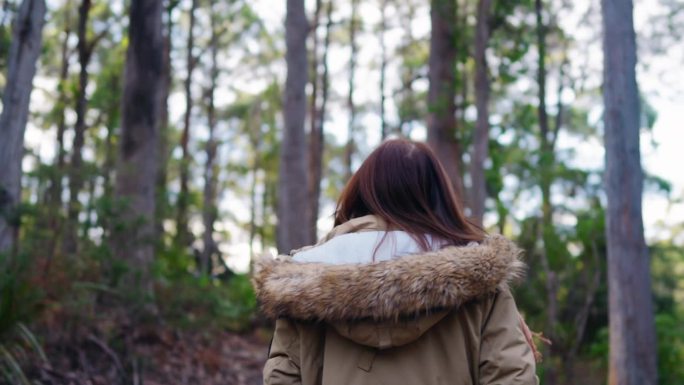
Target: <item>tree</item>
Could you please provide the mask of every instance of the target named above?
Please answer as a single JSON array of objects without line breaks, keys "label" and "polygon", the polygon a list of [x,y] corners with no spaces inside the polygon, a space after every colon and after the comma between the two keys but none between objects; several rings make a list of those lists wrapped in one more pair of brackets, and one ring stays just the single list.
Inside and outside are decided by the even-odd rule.
[{"label": "tree", "polygon": [[303,0],[288,0],[285,21],[287,75],[283,98],[284,127],[281,148],[278,190],[278,248],[280,252],[288,252],[293,249],[312,243],[310,236],[310,218],[307,200],[308,196],[306,135],[304,127],[306,112],[306,100],[305,89],[308,78],[306,40],[309,29]]},{"label": "tree", "polygon": [[[330,42],[330,31],[332,24],[331,16],[333,7],[331,0],[326,3],[326,16],[327,20],[323,48],[322,64],[323,70],[319,77],[317,28],[320,23],[320,13],[322,6],[322,1],[318,0],[314,26],[314,42],[312,60],[312,78],[311,123],[309,141],[309,200],[311,204],[310,211],[311,239],[317,239],[317,223],[319,211],[319,207],[323,161],[324,139],[324,125],[329,86],[328,81],[328,67],[327,58]],[[318,100],[319,82],[321,90],[320,104]]]},{"label": "tree", "polygon": [[395,130],[401,135],[410,136],[415,122],[422,121],[427,114],[427,101],[423,92],[414,89],[414,85],[417,80],[424,78],[425,68],[428,61],[429,51],[429,42],[414,35],[412,20],[416,17],[418,6],[415,0],[399,2],[404,6],[397,9],[399,13],[399,24],[403,26],[403,38],[398,48],[398,52],[401,64],[400,69],[401,86],[394,91],[399,121]]},{"label": "tree", "polygon": [[202,216],[204,228],[203,239],[203,249],[200,256],[200,272],[204,275],[209,275],[212,269],[211,256],[218,250],[213,237],[215,223],[218,211],[216,202],[217,196],[217,188],[219,168],[216,163],[217,148],[218,144],[216,138],[216,127],[217,123],[215,103],[215,93],[219,73],[218,60],[219,40],[221,33],[218,29],[217,13],[214,0],[210,2],[210,22],[211,34],[209,47],[211,56],[209,73],[210,85],[207,91],[207,113],[209,137],[205,145],[206,161],[204,171],[203,207]]},{"label": "tree", "polygon": [[457,193],[462,197],[463,189],[461,178],[461,147],[457,135],[457,130],[455,98],[455,72],[457,49],[455,41],[456,2],[452,0],[432,0],[430,13],[432,29],[431,33],[429,62],[428,119],[428,142],[445,168]]},{"label": "tree", "polygon": [[[544,4],[542,0],[535,0],[535,9],[537,48],[538,53],[537,62],[537,75],[538,97],[537,115],[539,130],[539,183],[542,201],[542,216],[538,234],[542,241],[542,247],[539,253],[541,264],[544,272],[547,301],[546,305],[547,317],[547,336],[552,341],[556,340],[559,321],[558,284],[558,276],[552,267],[550,254],[551,246],[556,237],[553,221],[553,208],[551,200],[551,187],[553,180],[553,166],[555,162],[555,144],[560,126],[551,131],[546,104],[546,78],[547,74],[546,61],[546,54],[547,48],[546,39],[547,27],[543,19]],[[558,375],[556,367],[550,367],[545,373],[545,382],[552,385],[556,384]],[[557,354],[557,347],[553,344],[550,349],[553,356]]]},{"label": "tree", "polygon": [[183,129],[180,143],[182,152],[182,158],[180,164],[180,188],[177,205],[176,238],[176,242],[178,246],[185,247],[189,246],[191,242],[191,236],[188,226],[188,212],[190,196],[189,187],[191,156],[189,150],[191,120],[193,104],[192,87],[192,82],[193,74],[197,59],[193,52],[195,41],[194,33],[195,19],[195,14],[198,0],[192,0],[189,12],[189,29],[186,50],[186,76],[184,85],[186,109],[184,117]]},{"label": "tree", "polygon": [[355,150],[354,138],[356,129],[357,109],[354,99],[355,83],[358,50],[357,37],[359,27],[358,12],[358,0],[351,0],[351,14],[349,24],[350,52],[348,85],[347,106],[349,110],[348,136],[345,148],[345,180],[350,180],[352,173],[352,157]]},{"label": "tree", "polygon": [[379,112],[381,124],[381,139],[383,140],[388,136],[388,131],[385,108],[386,100],[385,87],[386,89],[386,75],[388,62],[386,40],[385,36],[387,27],[387,0],[380,0],[380,4],[381,18],[379,28],[379,41],[381,54],[379,90],[380,94],[380,112]]},{"label": "tree", "polygon": [[490,34],[490,25],[491,0],[479,0],[477,7],[477,16],[475,36],[475,87],[477,118],[474,139],[470,173],[472,182],[470,202],[472,210],[472,216],[481,226],[483,219],[487,194],[484,164],[488,156],[489,138],[489,111],[488,107],[490,88],[486,54],[487,47]]},{"label": "tree", "polygon": [[0,118],[0,165],[0,234],[0,252],[15,250],[18,235],[19,221],[18,205],[20,201],[21,188],[22,161],[24,153],[24,134],[27,122],[33,80],[36,70],[36,63],[40,54],[42,45],[42,31],[45,20],[46,5],[43,0],[24,0],[19,8],[15,21],[12,34],[12,41],[8,58],[7,82],[3,96],[3,109]]},{"label": "tree", "polygon": [[122,103],[122,115],[121,132],[115,194],[117,198],[124,206],[121,216],[122,224],[114,237],[113,247],[118,257],[128,262],[133,271],[128,278],[130,288],[139,290],[148,295],[152,295],[152,286],[148,271],[154,258],[154,222],[156,197],[155,188],[158,157],[158,137],[160,118],[163,65],[162,0],[132,0],[130,8],[129,44],[127,48]]},{"label": "tree", "polygon": [[606,221],[609,297],[610,353],[609,385],[653,385],[657,383],[656,343],[651,292],[650,263],[648,250],[645,243],[642,216],[643,171],[640,162],[640,102],[635,70],[636,62],[636,46],[633,22],[633,4],[631,0],[602,0],[604,67],[603,97],[605,109],[604,113],[605,175],[605,184],[607,199]]},{"label": "tree", "polygon": [[[79,14],[77,31],[78,35],[78,41],[77,48],[80,67],[75,111],[76,117],[69,169],[69,190],[68,223],[65,234],[64,247],[66,252],[73,253],[77,251],[77,240],[78,218],[81,211],[81,205],[79,199],[79,194],[83,188],[83,160],[82,153],[85,140],[87,105],[87,91],[89,80],[88,66],[91,60],[93,51],[98,41],[104,34],[91,41],[88,37],[88,30],[89,16],[92,5],[92,0],[82,0],[78,10]],[[106,28],[102,33],[107,33]]]},{"label": "tree", "polygon": [[155,227],[157,234],[155,238],[158,240],[158,246],[163,244],[163,220],[166,218],[168,209],[167,186],[167,163],[170,156],[169,151],[169,105],[168,101],[173,85],[171,54],[173,47],[172,37],[174,24],[173,19],[173,12],[181,0],[166,0],[165,5],[164,32],[164,53],[163,80],[161,95],[161,101],[159,142],[159,169],[157,175],[157,199],[155,219]]},{"label": "tree", "polygon": [[61,45],[59,75],[57,86],[58,97],[52,111],[56,116],[56,155],[52,165],[53,169],[49,188],[46,192],[47,196],[45,200],[49,208],[47,223],[55,231],[45,251],[49,259],[52,258],[57,248],[58,243],[61,238],[62,218],[62,183],[64,175],[66,159],[65,142],[65,134],[67,126],[66,115],[67,106],[70,102],[69,87],[69,73],[71,54],[69,43],[72,28],[71,17],[72,11],[71,6],[72,0],[67,0],[63,12],[63,36],[61,40]]}]

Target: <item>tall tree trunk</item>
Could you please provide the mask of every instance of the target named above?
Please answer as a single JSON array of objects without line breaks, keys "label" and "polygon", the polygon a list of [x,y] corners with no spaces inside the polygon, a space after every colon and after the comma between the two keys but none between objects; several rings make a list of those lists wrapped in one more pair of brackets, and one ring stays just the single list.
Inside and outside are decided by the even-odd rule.
[{"label": "tall tree trunk", "polygon": [[312,92],[311,93],[309,114],[311,135],[312,135],[316,125],[318,108],[317,109],[318,101],[319,77],[318,73],[319,61],[318,63],[319,55],[319,44],[318,31],[320,24],[320,15],[322,8],[322,0],[316,0],[316,5],[313,23],[311,27],[312,37],[311,62],[311,66],[310,79]]},{"label": "tall tree trunk", "polygon": [[155,227],[157,246],[163,245],[164,231],[163,226],[163,222],[166,217],[168,204],[167,197],[167,166],[169,155],[169,105],[168,101],[170,92],[172,87],[172,65],[171,61],[173,22],[172,13],[180,0],[166,0],[165,5],[165,20],[163,20],[164,31],[163,64],[163,76],[161,96],[160,127],[158,145],[159,143],[159,158],[156,187],[157,200],[155,218]]},{"label": "tall tree trunk", "polygon": [[97,183],[95,178],[90,178],[87,182],[88,200],[84,210],[85,216],[85,220],[83,226],[81,230],[82,232],[81,236],[83,239],[87,238],[90,230],[93,226],[93,222],[92,218],[95,207],[96,196],[95,191],[96,185]]},{"label": "tall tree trunk", "polygon": [[[114,187],[113,177],[115,173],[117,153],[117,148],[116,144],[121,120],[121,96],[110,99],[108,104],[106,113],[107,119],[106,123],[107,133],[105,139],[105,158],[101,169],[103,192],[103,196],[111,201],[114,197]],[[103,238],[110,242],[112,234],[112,216],[104,215],[102,216],[98,215],[97,220],[103,230]],[[108,82],[112,90],[116,90],[117,95],[121,95],[121,85],[122,75],[116,72],[109,77]]]},{"label": "tall tree trunk", "polygon": [[85,139],[87,106],[87,90],[89,78],[88,67],[91,58],[92,48],[87,35],[89,15],[92,4],[91,0],[82,0],[79,8],[78,31],[78,57],[80,66],[78,88],[75,111],[76,117],[69,169],[69,201],[64,246],[65,253],[73,254],[77,251],[78,229],[79,215],[82,208],[79,199],[79,194],[83,188],[82,151]]},{"label": "tall tree trunk", "polygon": [[284,125],[280,159],[278,195],[278,248],[280,252],[286,252],[313,242],[310,236],[310,228],[307,199],[308,199],[307,176],[308,165],[305,130],[306,104],[305,88],[307,81],[307,55],[306,42],[308,27],[305,10],[304,0],[287,0],[286,27],[286,50],[287,76],[283,98],[284,106]]},{"label": "tall tree trunk", "polygon": [[[328,96],[328,69],[327,58],[330,41],[330,30],[332,23],[331,17],[333,4],[330,0],[326,4],[326,15],[327,21],[326,25],[322,61],[323,68],[319,82],[317,49],[314,49],[314,74],[312,75],[315,83],[320,83],[321,89],[321,100],[320,105],[318,104],[316,92],[312,93],[312,102],[311,127],[309,145],[309,187],[310,217],[311,233],[310,237],[313,241],[317,239],[317,223],[319,211],[324,145],[324,129],[325,115]],[[318,87],[314,87],[314,91],[316,91]],[[316,43],[317,38],[313,39]],[[316,48],[317,43],[313,44]]]},{"label": "tall tree trunk", "polygon": [[[400,92],[402,101],[400,102],[404,104],[406,100],[411,101],[415,98],[414,93],[413,84],[417,77],[411,67],[404,62],[404,68],[401,75],[401,87]],[[413,35],[412,23],[411,22],[415,16],[415,6],[409,1],[407,5],[407,10],[400,24],[403,25],[405,42],[402,45],[407,51],[415,39]],[[408,137],[410,136],[412,130],[414,117],[402,112],[402,108],[399,108],[399,122],[397,126],[397,130],[399,134]],[[408,123],[408,128],[404,130],[404,128]]]},{"label": "tall tree trunk", "polygon": [[18,207],[20,200],[24,134],[27,123],[32,83],[36,70],[36,64],[42,48],[42,30],[45,20],[46,6],[44,0],[24,0],[20,6],[14,24],[8,62],[7,82],[3,96],[3,108],[0,118],[0,166],[0,252],[16,251],[16,243],[20,221]]},{"label": "tall tree trunk", "polygon": [[445,168],[457,194],[463,199],[463,188],[461,174],[462,163],[460,145],[457,134],[455,95],[455,82],[456,50],[455,37],[456,4],[454,0],[432,0],[430,13],[432,26],[430,43],[428,103],[429,107],[428,122],[428,143],[433,149]]},{"label": "tall tree trunk", "polygon": [[[116,159],[115,136],[117,128],[120,124],[120,110],[121,104],[119,100],[112,100],[108,106],[106,128],[107,126],[107,134],[105,140],[105,157],[102,169],[104,194],[105,197],[113,197],[113,185],[111,180],[115,165]],[[117,74],[110,77],[109,83],[113,90],[117,90],[120,88],[121,80],[121,76]]]},{"label": "tall tree trunk", "polygon": [[189,12],[190,23],[186,49],[187,49],[186,65],[187,70],[184,88],[185,88],[185,97],[186,109],[184,119],[184,125],[180,143],[182,152],[182,158],[180,164],[180,188],[177,205],[176,242],[178,246],[185,247],[189,246],[192,241],[188,226],[189,192],[189,185],[191,156],[189,150],[191,119],[193,103],[192,92],[192,77],[195,66],[196,59],[193,53],[194,40],[195,13],[198,0],[192,0]]},{"label": "tall tree trunk", "polygon": [[[55,171],[52,176],[47,201],[51,208],[51,215],[56,216],[60,210],[62,195],[62,182],[65,163],[64,134],[66,130],[66,119],[65,112],[68,99],[66,90],[69,72],[70,55],[69,44],[69,39],[71,35],[71,11],[66,11],[64,28],[63,32],[64,36],[61,48],[61,61],[58,88],[58,96],[57,105],[59,109],[56,138],[57,144],[54,165]],[[66,10],[71,8],[71,1],[66,1]]]},{"label": "tall tree trunk", "polygon": [[[251,167],[251,176],[252,174],[250,190],[250,219],[249,244],[250,258],[254,258],[254,244],[257,233],[257,188],[259,181],[259,171],[261,168],[261,157],[262,159],[261,149],[262,133],[260,128],[249,127],[249,134],[251,149],[253,155]],[[252,264],[250,264],[250,269],[252,268]],[[259,122],[260,118],[256,120]],[[262,223],[262,230],[263,228],[263,222]],[[264,190],[266,189],[264,185]]]},{"label": "tall tree trunk", "polygon": [[606,169],[605,174],[605,184],[608,201],[606,215],[609,298],[610,350],[609,385],[655,385],[657,381],[657,355],[651,292],[650,263],[643,232],[642,207],[643,172],[640,160],[640,103],[635,71],[636,60],[636,46],[633,22],[633,4],[631,0],[602,0],[604,65],[603,95],[605,108],[604,117],[604,132]]},{"label": "tall tree trunk", "polygon": [[329,78],[329,70],[328,57],[331,38],[331,30],[333,25],[332,14],[334,8],[334,4],[332,0],[327,1],[326,16],[326,21],[327,19],[322,60],[323,70],[321,80],[321,101],[317,115],[318,117],[317,125],[321,139],[321,153],[320,155],[322,163],[322,152],[324,148],[324,126],[326,118],[327,104],[329,97],[329,87],[330,83]]},{"label": "tall tree trunk", "polygon": [[357,14],[358,10],[358,0],[351,0],[351,14],[349,26],[350,46],[349,76],[348,81],[348,90],[347,103],[349,111],[348,136],[345,148],[345,180],[350,180],[352,173],[352,160],[355,149],[354,139],[356,126],[356,107],[354,99],[355,79],[355,73],[358,49],[357,40],[358,18]]},{"label": "tall tree trunk", "polygon": [[[271,193],[271,184],[266,176],[266,172],[262,185],[263,185],[263,190],[261,196],[261,225],[259,228],[259,232],[260,244],[261,250],[266,250],[267,245],[266,242],[266,228],[269,223],[269,207],[271,207],[269,197]],[[250,269],[253,268],[251,264]]]},{"label": "tall tree trunk", "polygon": [[127,275],[126,282],[129,288],[139,291],[148,296],[153,296],[153,288],[150,273],[150,267],[154,259],[154,244],[155,184],[158,167],[158,136],[160,120],[163,60],[162,14],[163,10],[162,0],[132,0],[130,7],[129,43],[126,58],[122,104],[122,118],[119,161],[117,167],[116,187],[115,192],[117,200],[125,204],[121,217],[123,223],[113,240],[113,248],[117,257],[128,262],[133,271]]},{"label": "tall tree trunk", "polygon": [[491,0],[479,0],[477,6],[477,16],[475,36],[475,89],[477,117],[471,164],[471,179],[472,183],[470,203],[472,210],[472,217],[478,224],[482,226],[487,194],[485,172],[485,162],[488,156],[489,134],[490,127],[488,110],[490,87],[486,57],[486,51],[490,35],[490,29],[489,22],[491,10]]},{"label": "tall tree trunk", "polygon": [[550,224],[552,220],[552,207],[550,197],[551,180],[550,169],[554,160],[554,150],[551,145],[549,121],[546,105],[546,28],[543,19],[543,4],[542,0],[535,0],[536,27],[538,56],[537,71],[538,97],[538,107],[537,111],[539,123],[540,149],[540,166],[541,181],[543,222],[545,226]]},{"label": "tall tree trunk", "polygon": [[217,215],[217,209],[216,205],[218,174],[219,169],[216,164],[217,146],[217,142],[215,138],[215,132],[217,120],[215,110],[215,91],[219,74],[218,65],[218,44],[219,34],[214,6],[215,1],[212,1],[210,6],[211,16],[211,31],[210,52],[211,50],[210,87],[208,94],[207,112],[209,137],[206,143],[205,151],[206,153],[206,160],[204,172],[204,183],[203,198],[204,202],[202,216],[204,228],[203,239],[203,248],[200,258],[200,270],[203,275],[210,275],[212,268],[211,257],[217,251],[217,247],[213,237],[214,229],[214,225]]},{"label": "tall tree trunk", "polygon": [[[549,118],[546,107],[546,26],[543,20],[543,5],[542,0],[535,0],[536,31],[538,56],[537,71],[538,97],[538,107],[537,111],[539,123],[540,157],[539,163],[540,187],[542,198],[542,216],[539,228],[539,236],[542,240],[542,248],[539,254],[545,277],[545,286],[547,298],[547,327],[546,334],[551,341],[557,340],[557,330],[559,314],[558,306],[558,283],[557,274],[552,268],[549,258],[549,244],[555,236],[555,231],[552,220],[553,214],[553,208],[551,202],[551,187],[553,180],[553,166],[555,161],[554,148],[555,139],[550,138]],[[553,385],[558,382],[558,374],[556,368],[550,365],[545,372],[545,384]],[[558,340],[555,345],[550,345],[550,352],[552,357],[558,356]]]},{"label": "tall tree trunk", "polygon": [[[58,114],[57,121],[56,143],[55,158],[53,162],[53,170],[46,200],[49,210],[47,217],[48,226],[52,229],[49,242],[45,250],[46,254],[47,260],[51,261],[58,247],[62,234],[63,221],[62,216],[62,205],[63,181],[65,169],[65,161],[66,153],[64,144],[64,135],[66,131],[66,107],[69,102],[67,91],[70,63],[71,52],[69,48],[69,40],[71,36],[71,0],[67,0],[65,5],[67,10],[64,22],[63,38],[61,48],[61,59],[59,81],[57,88],[58,96],[56,110]],[[45,271],[49,270],[50,263],[48,263]]]},{"label": "tall tree trunk", "polygon": [[381,139],[384,140],[388,134],[388,130],[386,118],[386,112],[385,108],[386,98],[385,92],[386,86],[386,78],[387,60],[388,62],[386,42],[385,36],[387,27],[387,0],[381,0],[380,6],[381,10],[381,16],[379,36],[380,36],[381,61],[380,66],[380,82],[379,86],[380,90],[380,109],[381,131]]},{"label": "tall tree trunk", "polygon": [[594,301],[596,294],[600,287],[602,279],[602,271],[599,250],[596,240],[592,238],[590,252],[594,263],[583,272],[587,275],[592,274],[592,278],[587,282],[584,300],[582,305],[575,314],[575,318],[574,327],[575,331],[571,345],[564,357],[562,367],[565,374],[565,384],[576,384],[575,371],[575,363],[585,333],[588,320]]},{"label": "tall tree trunk", "polygon": [[322,143],[322,139],[317,128],[318,110],[319,68],[319,42],[318,31],[320,24],[320,16],[322,8],[322,0],[316,0],[316,6],[312,28],[311,27],[312,37],[311,66],[310,78],[312,89],[309,112],[310,122],[309,144],[308,183],[308,188],[310,208],[309,212],[310,216],[309,224],[311,225],[310,231],[312,239],[317,239],[317,226],[320,184],[321,166],[321,158],[317,155],[321,153]]}]

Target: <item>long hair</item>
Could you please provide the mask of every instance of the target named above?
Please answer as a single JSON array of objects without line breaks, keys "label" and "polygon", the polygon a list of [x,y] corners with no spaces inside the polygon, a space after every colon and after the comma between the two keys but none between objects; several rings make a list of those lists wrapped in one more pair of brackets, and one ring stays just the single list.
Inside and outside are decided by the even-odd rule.
[{"label": "long hair", "polygon": [[433,152],[426,144],[402,139],[387,140],[373,151],[347,183],[337,203],[335,214],[335,227],[354,218],[371,214],[378,216],[388,224],[389,230],[401,230],[406,232],[417,241],[423,250],[428,250],[431,246],[429,236],[446,245],[465,245],[472,241],[480,242],[486,234],[481,228],[469,221],[464,214],[460,201],[443,167]]}]

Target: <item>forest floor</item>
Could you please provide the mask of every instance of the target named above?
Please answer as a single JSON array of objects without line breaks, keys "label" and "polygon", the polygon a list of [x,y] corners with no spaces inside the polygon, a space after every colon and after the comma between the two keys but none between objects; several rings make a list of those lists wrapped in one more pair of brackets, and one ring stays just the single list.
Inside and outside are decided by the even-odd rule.
[{"label": "forest floor", "polygon": [[169,328],[138,328],[123,341],[112,341],[108,344],[93,335],[86,336],[77,344],[73,344],[66,349],[62,346],[46,346],[45,350],[50,359],[50,364],[36,364],[28,377],[40,380],[40,384],[61,385],[139,385],[183,385],[188,384],[219,385],[262,385],[262,370],[268,350],[268,336],[253,332],[246,334],[223,332],[182,331]]}]

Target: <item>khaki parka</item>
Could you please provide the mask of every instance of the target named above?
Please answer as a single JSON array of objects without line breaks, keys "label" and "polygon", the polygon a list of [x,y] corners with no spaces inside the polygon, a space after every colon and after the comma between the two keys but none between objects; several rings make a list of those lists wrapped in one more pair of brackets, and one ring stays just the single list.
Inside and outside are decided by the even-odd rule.
[{"label": "khaki parka", "polygon": [[[521,276],[524,265],[519,259],[520,251],[512,242],[499,235],[491,235],[479,244],[461,247],[449,246],[436,251],[404,256],[385,261],[363,264],[336,265],[323,263],[302,263],[285,256],[257,261],[255,267],[254,284],[263,313],[276,320],[275,333],[264,369],[264,384],[271,385],[448,385],[536,385],[535,357],[523,333],[523,324],[508,286],[509,282]],[[365,217],[335,229],[323,242],[339,234],[381,227],[377,219]]]}]

